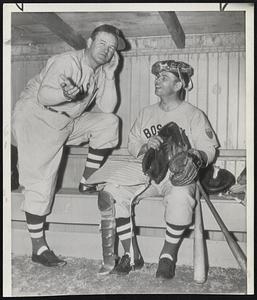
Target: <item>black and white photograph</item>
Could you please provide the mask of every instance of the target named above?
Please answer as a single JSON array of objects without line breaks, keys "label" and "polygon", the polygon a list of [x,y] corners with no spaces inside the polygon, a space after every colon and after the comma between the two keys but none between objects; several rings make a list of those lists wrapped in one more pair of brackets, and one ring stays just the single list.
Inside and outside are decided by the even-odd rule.
[{"label": "black and white photograph", "polygon": [[4,169],[3,184],[4,296],[26,297],[49,296],[139,294],[187,294],[251,295],[254,291],[254,270],[253,231],[254,227],[253,196],[254,169],[253,158],[253,126],[254,78],[253,56],[254,3],[248,3],[136,3],[130,4],[40,3],[10,3],[3,5],[3,90],[4,120],[3,129]]}]

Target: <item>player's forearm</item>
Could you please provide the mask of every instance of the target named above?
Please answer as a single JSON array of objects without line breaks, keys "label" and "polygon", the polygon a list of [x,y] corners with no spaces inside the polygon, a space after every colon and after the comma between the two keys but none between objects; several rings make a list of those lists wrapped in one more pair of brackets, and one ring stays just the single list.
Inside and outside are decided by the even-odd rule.
[{"label": "player's forearm", "polygon": [[46,86],[41,88],[40,89],[38,93],[38,101],[43,105],[57,105],[67,101],[68,100],[64,97],[63,92],[61,88],[58,89]]},{"label": "player's forearm", "polygon": [[111,113],[114,111],[115,107],[117,104],[117,95],[115,83],[115,82],[114,78],[113,80],[106,80],[105,83],[105,87],[102,95],[100,100],[98,101],[98,105],[101,110],[106,113]]}]

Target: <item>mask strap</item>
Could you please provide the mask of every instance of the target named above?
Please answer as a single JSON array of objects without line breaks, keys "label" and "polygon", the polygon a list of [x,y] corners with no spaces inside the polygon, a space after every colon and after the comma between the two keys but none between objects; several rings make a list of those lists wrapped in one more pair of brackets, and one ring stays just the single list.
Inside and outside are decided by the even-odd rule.
[{"label": "mask strap", "polygon": [[180,81],[182,82],[183,88],[185,88],[185,82],[182,78],[179,67],[177,67],[177,71],[179,76]]}]

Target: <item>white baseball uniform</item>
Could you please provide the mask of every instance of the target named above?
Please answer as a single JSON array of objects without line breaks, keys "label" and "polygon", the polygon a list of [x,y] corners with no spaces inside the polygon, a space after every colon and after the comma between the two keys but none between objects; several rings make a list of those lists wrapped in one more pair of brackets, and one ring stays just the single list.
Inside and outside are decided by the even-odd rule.
[{"label": "white baseball uniform", "polygon": [[[29,81],[16,104],[12,119],[12,129],[17,142],[18,150],[18,159],[20,184],[25,187],[25,200],[21,209],[36,215],[47,215],[50,211],[57,178],[57,174],[63,150],[63,144],[74,145],[89,141],[91,147],[96,149],[113,148],[118,144],[118,118],[111,113],[117,102],[117,96],[114,81],[106,79],[104,69],[100,66],[95,72],[88,65],[84,50],[63,53],[50,58],[41,72]],[[61,81],[60,74],[72,79],[76,85],[83,85],[85,96],[82,100],[68,102],[64,96],[60,85]],[[87,112],[87,108],[94,100],[102,112]],[[53,91],[53,99],[47,99],[49,106],[45,105],[44,91]]]},{"label": "white baseball uniform", "polygon": [[[192,148],[204,151],[208,158],[208,164],[213,161],[216,152],[215,148],[218,147],[218,142],[207,118],[201,110],[186,102],[182,102],[178,107],[171,111],[165,112],[159,107],[159,103],[146,107],[140,112],[129,133],[128,148],[129,152],[140,161],[133,163],[128,162],[135,165],[133,176],[136,185],[131,185],[131,175],[127,173],[128,180],[128,184],[124,184],[124,178],[127,172],[126,168],[119,168],[115,184],[115,173],[112,173],[111,180],[106,177],[106,183],[104,190],[112,194],[115,200],[116,218],[130,216],[130,204],[131,200],[140,188],[136,178],[141,178],[142,186],[147,179],[142,178],[142,169],[138,165],[143,156],[138,157],[139,152],[143,144],[145,144],[149,138],[157,134],[161,128],[163,126],[171,121],[175,122],[184,130],[190,142]],[[192,216],[195,203],[195,183],[184,186],[173,186],[169,179],[168,172],[165,178],[160,184],[151,183],[153,184],[137,198],[153,196],[163,196],[165,208],[165,221],[171,224],[182,225],[189,225],[192,221]],[[101,173],[101,169],[94,174],[94,179]],[[134,174],[138,169],[138,177]]]}]

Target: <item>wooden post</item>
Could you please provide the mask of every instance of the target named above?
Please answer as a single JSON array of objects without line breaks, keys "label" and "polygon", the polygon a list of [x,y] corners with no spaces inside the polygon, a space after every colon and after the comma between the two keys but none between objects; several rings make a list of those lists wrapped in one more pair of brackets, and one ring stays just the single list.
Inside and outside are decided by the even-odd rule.
[{"label": "wooden post", "polygon": [[160,15],[167,28],[173,39],[178,49],[179,48],[185,48],[185,35],[182,27],[179,21],[175,12],[170,11],[166,12],[159,12]]}]

